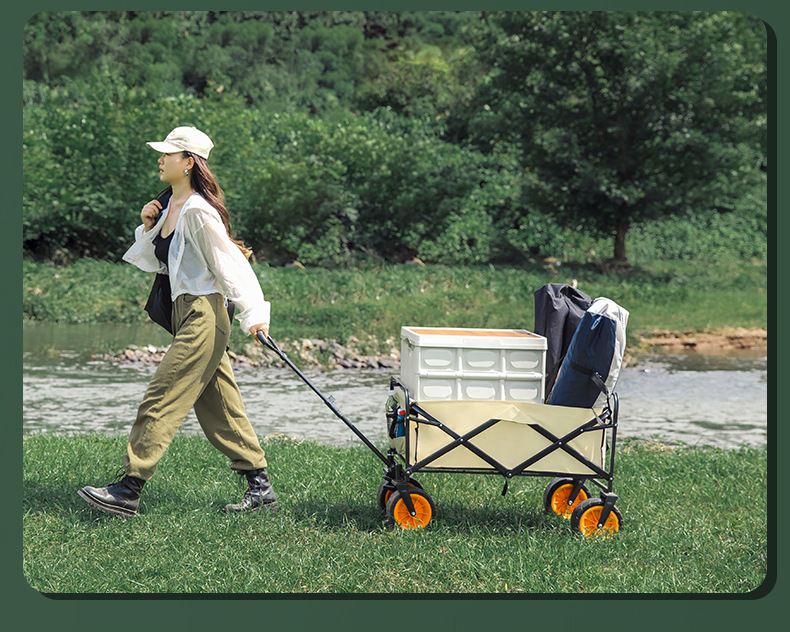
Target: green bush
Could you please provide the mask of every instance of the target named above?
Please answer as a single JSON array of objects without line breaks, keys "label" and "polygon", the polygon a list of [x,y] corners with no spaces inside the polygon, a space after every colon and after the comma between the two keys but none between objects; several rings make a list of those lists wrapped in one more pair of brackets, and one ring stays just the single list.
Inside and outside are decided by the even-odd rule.
[{"label": "green bush", "polygon": [[77,96],[66,88],[41,90],[38,96],[40,104],[24,108],[23,167],[23,240],[25,249],[46,257],[59,249],[75,256],[117,257],[123,252],[131,230],[139,221],[140,200],[145,180],[140,168],[143,151],[147,151],[140,141],[152,129],[145,104],[148,98],[143,91],[130,90],[114,84],[109,75],[93,91]]},{"label": "green bush", "polygon": [[741,202],[738,211],[730,213],[721,213],[711,210],[671,221],[667,220],[648,221],[634,228],[631,243],[631,252],[634,260],[679,259],[699,259],[733,261],[753,259],[764,260],[768,257],[768,228],[767,209],[758,195],[748,195]]},{"label": "green bush", "polygon": [[327,164],[314,155],[310,160],[293,163],[284,163],[272,158],[263,159],[261,173],[258,177],[251,200],[251,207],[246,217],[248,239],[258,250],[262,248],[266,258],[275,260],[296,259],[305,264],[333,267],[346,263],[350,254],[350,241],[354,236],[357,213],[353,196],[344,189],[340,176],[339,165]]}]

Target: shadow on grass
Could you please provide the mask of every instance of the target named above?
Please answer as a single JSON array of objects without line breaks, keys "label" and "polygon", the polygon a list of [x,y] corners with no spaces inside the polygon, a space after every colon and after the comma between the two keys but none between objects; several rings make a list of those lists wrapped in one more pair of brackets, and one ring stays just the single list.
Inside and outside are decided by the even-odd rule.
[{"label": "shadow on grass", "polygon": [[[482,530],[491,535],[505,535],[543,530],[569,529],[569,522],[557,516],[546,514],[541,508],[499,507],[472,507],[456,504],[440,504],[436,505],[436,517],[427,530],[438,529],[464,534],[479,534]],[[278,513],[294,522],[296,526],[307,524],[332,531],[353,528],[361,532],[373,533],[390,530],[399,530],[388,519],[385,510],[380,508],[375,501],[332,500],[318,497],[294,501],[281,497]],[[220,510],[220,502],[215,502],[214,506]]]},{"label": "shadow on grass", "polygon": [[[330,530],[356,529],[362,532],[378,532],[396,528],[388,521],[385,510],[380,508],[375,499],[330,498],[318,495],[307,498],[294,498],[283,492],[278,497],[278,507],[275,511],[268,510],[228,516],[243,519],[248,516],[277,515],[294,522],[295,526],[306,524]],[[454,500],[444,501],[436,500],[436,517],[429,528],[439,528],[461,533],[477,533],[482,530],[492,534],[562,529],[569,523],[559,517],[546,514],[541,507],[527,507],[511,505],[496,506],[491,503],[471,507]],[[74,515],[87,523],[99,517],[118,519],[91,507],[77,495],[78,486],[66,483],[32,481],[28,480],[23,482],[23,514],[44,514],[61,518]],[[202,505],[207,513],[223,514],[222,510],[227,503],[240,501],[241,495],[225,494],[209,499],[186,495],[165,486],[144,496],[141,500],[140,515],[176,515],[187,510],[192,513]]]},{"label": "shadow on grass", "polygon": [[548,514],[540,507],[498,506],[478,506],[472,507],[455,503],[444,503],[437,507],[437,523],[458,532],[477,533],[483,530],[493,535],[500,534],[524,533],[539,530],[552,530],[569,526],[566,521],[557,516]]},{"label": "shadow on grass", "polygon": [[[90,508],[85,501],[80,498],[77,493],[79,487],[66,483],[48,483],[24,480],[22,490],[22,504],[23,514],[47,514],[56,517],[63,517],[80,513],[83,508],[89,510]],[[84,512],[85,518],[90,519],[100,512],[94,510],[94,516],[89,515],[88,511]]]}]

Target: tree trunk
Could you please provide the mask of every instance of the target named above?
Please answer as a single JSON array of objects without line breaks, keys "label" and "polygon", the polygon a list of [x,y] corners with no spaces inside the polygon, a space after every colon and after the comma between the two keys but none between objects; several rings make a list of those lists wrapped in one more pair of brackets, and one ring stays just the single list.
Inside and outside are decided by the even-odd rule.
[{"label": "tree trunk", "polygon": [[618,262],[627,263],[628,261],[626,254],[626,234],[630,226],[630,221],[625,218],[618,219],[616,230],[614,249],[614,261]]}]

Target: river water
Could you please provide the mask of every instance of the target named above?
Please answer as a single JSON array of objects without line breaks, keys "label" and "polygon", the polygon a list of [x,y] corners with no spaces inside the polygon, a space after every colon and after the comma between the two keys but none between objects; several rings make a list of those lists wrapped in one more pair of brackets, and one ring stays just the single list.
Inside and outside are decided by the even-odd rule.
[{"label": "river water", "polygon": [[[690,353],[686,354],[652,354],[639,356],[635,365],[623,369],[616,388],[621,401],[619,436],[703,446],[730,448],[742,446],[765,447],[768,440],[768,376],[766,355],[749,353],[709,356]],[[25,431],[127,433],[155,366],[127,365],[91,359],[90,355],[131,344],[167,345],[166,335],[147,327],[100,327],[94,326],[25,326],[23,340],[23,427]],[[260,437],[278,433],[340,446],[360,441],[291,369],[246,368],[235,371],[251,421]],[[377,445],[386,445],[383,411],[390,371],[369,370],[304,371],[322,393],[333,398],[346,417]],[[200,433],[200,429],[194,414],[190,413],[179,432]]]}]

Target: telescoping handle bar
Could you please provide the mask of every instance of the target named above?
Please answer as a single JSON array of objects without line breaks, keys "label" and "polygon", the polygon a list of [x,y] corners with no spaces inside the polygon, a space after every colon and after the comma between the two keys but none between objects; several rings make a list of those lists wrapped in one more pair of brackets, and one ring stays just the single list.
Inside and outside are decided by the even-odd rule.
[{"label": "telescoping handle bar", "polygon": [[383,463],[387,464],[388,460],[376,447],[339,409],[334,403],[334,398],[325,396],[302,372],[287,356],[277,345],[272,338],[260,331],[255,335],[261,343],[280,357],[321,399],[332,411],[335,415],[345,423],[349,428]]}]

